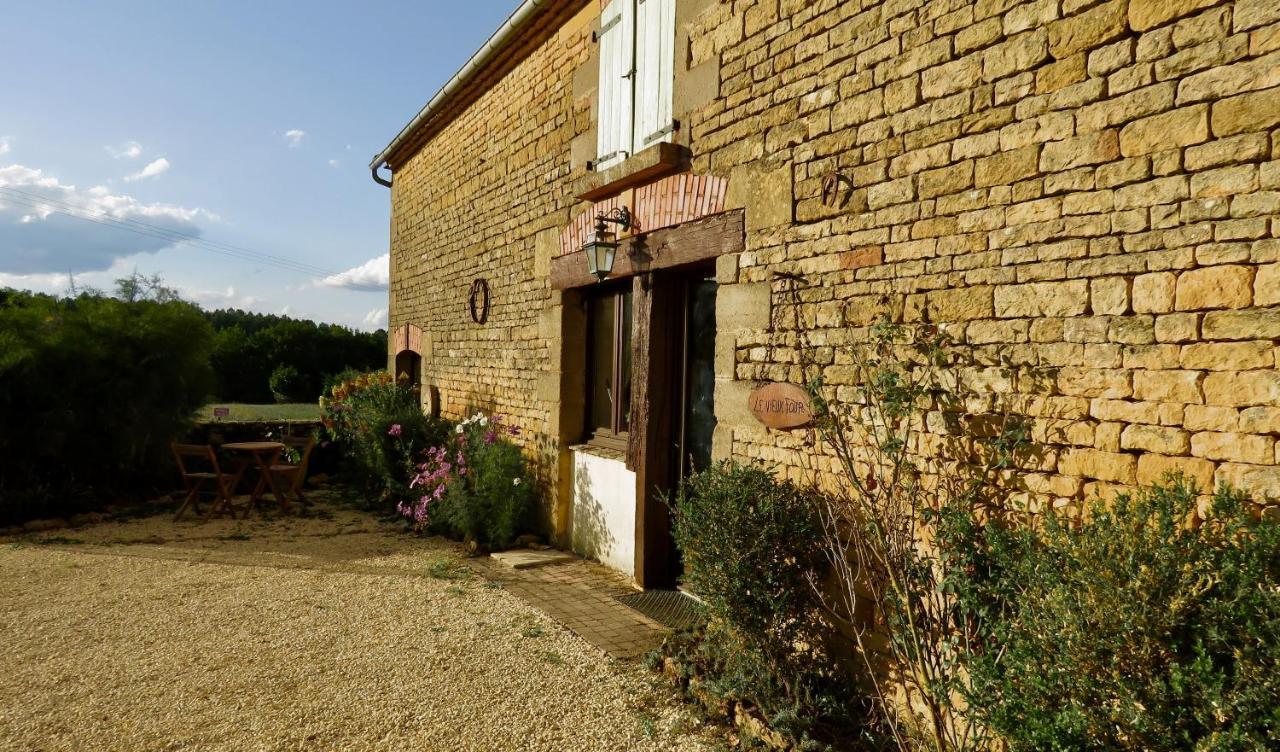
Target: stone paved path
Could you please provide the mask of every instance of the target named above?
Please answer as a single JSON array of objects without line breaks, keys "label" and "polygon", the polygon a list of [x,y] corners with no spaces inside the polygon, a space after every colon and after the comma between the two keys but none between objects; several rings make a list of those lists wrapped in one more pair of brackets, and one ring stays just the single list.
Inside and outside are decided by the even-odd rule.
[{"label": "stone paved path", "polygon": [[501,585],[612,657],[625,660],[639,658],[659,645],[669,629],[616,600],[619,595],[636,592],[625,577],[599,564],[581,559],[527,569],[514,570],[487,559],[474,559],[469,563],[484,577]]}]

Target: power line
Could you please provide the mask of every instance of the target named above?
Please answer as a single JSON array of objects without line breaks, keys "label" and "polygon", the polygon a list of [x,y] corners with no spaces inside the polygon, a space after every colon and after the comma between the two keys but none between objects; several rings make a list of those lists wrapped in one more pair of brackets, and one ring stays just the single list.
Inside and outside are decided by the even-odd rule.
[{"label": "power line", "polygon": [[126,217],[116,217],[106,212],[87,208],[5,186],[0,186],[0,194],[29,208],[40,209],[105,226],[112,227],[176,244],[185,243],[197,248],[229,257],[263,264],[316,277],[332,276],[338,272],[302,262],[216,241],[208,240],[197,235],[162,227]]}]

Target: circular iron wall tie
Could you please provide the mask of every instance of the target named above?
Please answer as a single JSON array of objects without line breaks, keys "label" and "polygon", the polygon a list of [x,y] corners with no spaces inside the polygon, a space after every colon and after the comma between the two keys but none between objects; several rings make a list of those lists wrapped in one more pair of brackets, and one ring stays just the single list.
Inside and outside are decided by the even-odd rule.
[{"label": "circular iron wall tie", "polygon": [[487,281],[481,278],[477,278],[471,284],[468,301],[470,315],[473,321],[478,324],[483,324],[487,321],[490,305],[490,293]]}]

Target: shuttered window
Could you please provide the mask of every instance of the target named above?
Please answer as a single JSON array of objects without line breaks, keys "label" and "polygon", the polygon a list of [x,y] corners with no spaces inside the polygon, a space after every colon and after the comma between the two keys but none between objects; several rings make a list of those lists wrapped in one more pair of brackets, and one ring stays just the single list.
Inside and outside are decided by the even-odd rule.
[{"label": "shuttered window", "polygon": [[675,0],[613,0],[602,10],[599,40],[600,79],[598,93],[597,151],[596,170],[602,170],[614,165],[646,147],[669,139],[674,129],[672,114],[672,97],[674,61]]},{"label": "shuttered window", "polygon": [[674,51],[675,0],[636,0],[636,92],[634,112],[633,149],[637,152],[649,146],[669,139],[673,130],[672,109],[672,98]]},{"label": "shuttered window", "polygon": [[602,11],[599,39],[599,59],[600,71],[597,132],[597,169],[604,169],[623,160],[631,154],[632,130],[632,107],[634,96],[634,0],[613,0]]}]

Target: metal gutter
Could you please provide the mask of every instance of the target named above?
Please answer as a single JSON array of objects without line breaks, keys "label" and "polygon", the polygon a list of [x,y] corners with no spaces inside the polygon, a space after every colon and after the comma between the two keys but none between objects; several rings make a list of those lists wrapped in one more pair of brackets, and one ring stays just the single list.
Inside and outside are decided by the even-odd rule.
[{"label": "metal gutter", "polygon": [[389,187],[391,183],[378,174],[379,169],[386,165],[391,154],[410,138],[420,125],[436,113],[443,104],[453,94],[489,63],[498,52],[503,49],[530,20],[538,8],[546,5],[556,0],[524,0],[511,15],[428,102],[418,113],[369,164],[374,181]]}]

